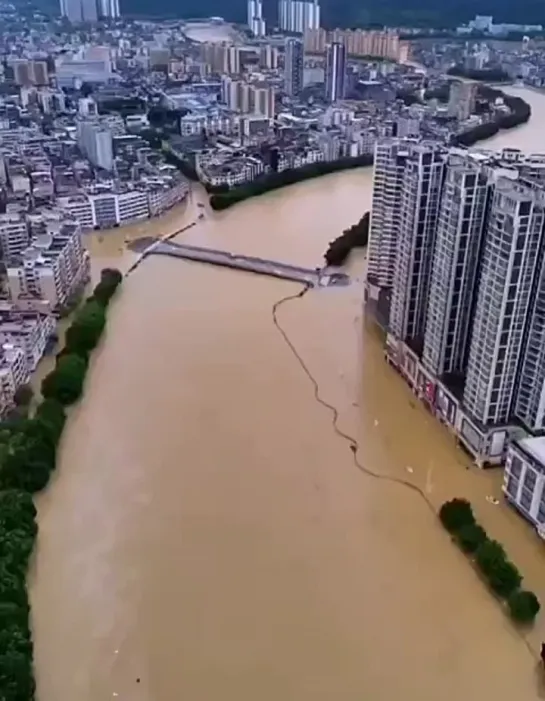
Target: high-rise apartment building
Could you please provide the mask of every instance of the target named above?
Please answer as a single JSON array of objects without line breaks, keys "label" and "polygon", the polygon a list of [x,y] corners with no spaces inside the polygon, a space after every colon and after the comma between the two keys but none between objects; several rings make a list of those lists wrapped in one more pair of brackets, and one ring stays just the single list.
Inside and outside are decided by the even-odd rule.
[{"label": "high-rise apartment building", "polygon": [[283,31],[302,34],[307,30],[314,30],[320,28],[320,6],[318,0],[280,0],[279,5],[279,28]]},{"label": "high-rise apartment building", "polygon": [[222,80],[222,101],[232,110],[239,113],[256,115],[272,119],[275,112],[275,93],[274,88],[265,84],[250,84],[240,80],[235,80],[225,76]]},{"label": "high-rise apartment building", "polygon": [[477,93],[477,83],[455,80],[450,84],[448,109],[451,116],[456,118],[461,121],[468,119],[471,114],[474,113]]},{"label": "high-rise apartment building", "polygon": [[259,64],[260,68],[276,70],[278,67],[278,51],[276,47],[275,47],[268,44],[261,47],[260,51],[259,60]]},{"label": "high-rise apartment building", "polygon": [[247,23],[248,27],[254,36],[259,37],[265,36],[266,30],[265,22],[263,16],[263,9],[262,0],[248,0],[247,5]]},{"label": "high-rise apartment building", "polygon": [[97,122],[87,121],[83,121],[78,124],[78,144],[82,151],[94,166],[108,171],[112,171],[114,166],[113,143],[113,139],[112,132],[106,127]]},{"label": "high-rise apartment building", "polygon": [[60,0],[60,12],[62,17],[64,17],[74,24],[86,22],[96,22],[98,17],[97,6],[96,0]]},{"label": "high-rise apartment building", "polygon": [[22,86],[28,86],[32,85],[43,86],[48,85],[49,79],[47,61],[43,60],[39,60],[17,59],[11,63],[14,73],[14,78],[17,85]]},{"label": "high-rise apartment building", "polygon": [[390,329],[396,338],[415,344],[422,344],[425,326],[428,296],[430,268],[434,246],[445,165],[445,153],[443,147],[433,143],[420,143],[411,145],[405,164],[401,189],[400,214],[390,313]]},{"label": "high-rise apartment building", "polygon": [[455,153],[449,155],[439,211],[432,262],[428,305],[422,357],[423,365],[439,378],[445,375],[459,376],[465,372],[466,366],[471,317],[476,289],[479,257],[486,218],[487,197],[490,189],[487,175],[470,156]]},{"label": "high-rise apartment building", "polygon": [[[532,403],[532,388],[528,386],[528,381],[536,381],[538,371],[534,366],[535,357],[524,357],[525,339],[536,335],[531,322],[537,318],[532,315],[533,299],[532,293],[538,265],[538,254],[541,249],[545,219],[545,193],[522,183],[501,176],[495,184],[485,232],[481,260],[480,278],[472,330],[463,403],[472,418],[485,425],[508,423],[516,405],[525,414],[529,414]],[[524,397],[517,401],[518,392],[524,392]]]},{"label": "high-rise apartment building", "polygon": [[342,43],[334,42],[327,47],[326,57],[325,80],[325,97],[327,102],[333,103],[345,98],[346,73],[346,51],[345,47]]},{"label": "high-rise apartment building", "polygon": [[367,262],[367,283],[376,289],[376,295],[380,289],[388,290],[392,288],[397,248],[397,240],[401,211],[401,197],[404,171],[406,160],[409,155],[412,141],[406,140],[391,139],[378,141],[375,147],[374,162],[372,207],[371,212]]},{"label": "high-rise apartment building", "polygon": [[304,61],[304,49],[302,40],[291,38],[286,40],[285,49],[284,82],[285,92],[290,96],[294,97],[299,95],[303,87]]},{"label": "high-rise apartment building", "polygon": [[[545,431],[545,189],[539,173],[540,157],[526,157],[510,148],[496,154],[445,148],[437,144],[392,138],[377,143],[368,260],[366,298],[370,309],[386,329],[386,358],[397,367],[429,409],[443,421],[474,456],[478,464],[501,462],[510,439],[519,436],[523,426],[529,434]],[[380,308],[381,295],[385,296],[387,304]]]},{"label": "high-rise apartment building", "polygon": [[101,18],[108,18],[115,19],[120,17],[120,9],[119,0],[100,0],[99,9]]},{"label": "high-rise apartment building", "polygon": [[388,58],[399,61],[407,57],[406,45],[400,41],[398,33],[392,30],[379,31],[353,30],[345,30],[337,29],[329,32],[318,27],[306,29],[304,33],[305,50],[310,53],[324,53],[328,43],[338,42],[344,45],[347,55],[355,57],[371,56],[379,58]]}]

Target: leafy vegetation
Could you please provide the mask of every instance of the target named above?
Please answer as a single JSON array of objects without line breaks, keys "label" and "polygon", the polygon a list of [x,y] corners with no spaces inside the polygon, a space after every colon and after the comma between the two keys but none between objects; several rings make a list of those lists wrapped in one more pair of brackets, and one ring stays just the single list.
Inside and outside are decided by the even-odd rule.
[{"label": "leafy vegetation", "polygon": [[[106,269],[103,273],[92,297],[78,313],[69,330],[67,351],[58,356],[56,367],[44,380],[42,388],[44,398],[31,418],[18,417],[0,424],[0,698],[4,701],[34,701],[35,685],[33,667],[33,648],[30,624],[30,609],[26,587],[27,569],[37,534],[36,513],[32,495],[46,487],[55,465],[58,447],[66,420],[65,405],[71,404],[81,396],[87,368],[89,352],[96,347],[104,330],[107,307],[123,278],[118,270]],[[20,388],[18,402],[29,404],[32,398],[32,390]]]},{"label": "leafy vegetation", "polygon": [[458,76],[478,81],[495,82],[511,81],[510,77],[508,73],[499,68],[477,69],[468,69],[463,66],[457,65],[448,69],[447,75]]},{"label": "leafy vegetation", "polygon": [[518,97],[508,95],[499,90],[486,86],[480,86],[480,94],[491,102],[497,98],[502,98],[505,104],[509,108],[510,113],[502,115],[497,115],[493,121],[478,125],[475,127],[455,136],[451,142],[455,145],[459,145],[469,147],[482,140],[490,138],[503,129],[509,129],[524,123],[528,121],[531,115],[531,108],[525,101]]},{"label": "leafy vegetation", "polygon": [[536,596],[533,592],[523,590],[519,590],[512,593],[507,601],[511,617],[518,623],[523,624],[527,624],[533,622],[540,609],[540,603]]},{"label": "leafy vegetation", "polygon": [[485,530],[476,521],[471,505],[467,500],[455,498],[444,503],[439,510],[439,518],[446,530],[452,535],[459,546],[465,553],[473,557],[476,566],[492,591],[499,597],[506,600],[511,619],[517,623],[532,623],[540,610],[540,604],[534,593],[521,589],[522,576],[516,567],[509,559],[502,545],[498,542],[488,538]]},{"label": "leafy vegetation", "polygon": [[328,248],[324,256],[327,265],[336,266],[343,265],[353,248],[367,246],[369,235],[369,229],[370,215],[367,211],[358,222],[350,227],[344,230],[342,235],[330,243]]},{"label": "leafy vegetation", "polygon": [[328,174],[359,167],[372,165],[373,161],[372,154],[362,156],[339,159],[335,161],[317,162],[294,169],[288,169],[281,172],[273,172],[259,177],[252,181],[211,196],[210,203],[214,210],[222,210],[228,208],[241,201],[293,184]]}]

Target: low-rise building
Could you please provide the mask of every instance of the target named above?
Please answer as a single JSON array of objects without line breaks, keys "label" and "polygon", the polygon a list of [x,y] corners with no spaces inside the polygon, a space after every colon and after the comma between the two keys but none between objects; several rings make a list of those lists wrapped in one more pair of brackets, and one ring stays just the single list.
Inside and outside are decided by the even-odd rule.
[{"label": "low-rise building", "polygon": [[42,301],[46,301],[52,311],[60,311],[84,286],[88,282],[90,275],[90,265],[89,256],[82,245],[79,227],[74,224],[65,224],[59,233],[47,234],[37,237],[21,256],[19,263],[9,265],[7,271],[9,297],[14,303],[21,299]]},{"label": "low-rise building", "polygon": [[0,345],[8,344],[14,347],[20,347],[24,352],[28,375],[35,370],[39,362],[44,355],[50,342],[56,331],[56,321],[53,315],[30,311],[18,311],[8,304],[0,305]]},{"label": "low-rise building", "polygon": [[506,498],[524,517],[534,525],[540,537],[545,538],[545,436],[539,437],[527,437],[512,441],[508,446],[504,472],[503,491]]}]

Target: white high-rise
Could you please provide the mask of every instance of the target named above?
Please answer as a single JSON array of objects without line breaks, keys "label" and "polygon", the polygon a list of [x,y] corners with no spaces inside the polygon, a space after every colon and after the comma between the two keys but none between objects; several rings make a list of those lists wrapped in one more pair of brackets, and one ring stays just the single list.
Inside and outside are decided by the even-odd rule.
[{"label": "white high-rise", "polygon": [[[542,242],[545,219],[545,193],[520,182],[501,177],[495,185],[486,228],[481,259],[480,280],[472,332],[463,402],[471,417],[483,425],[505,424],[512,416],[514,407],[531,423],[532,409],[541,402],[544,368],[535,364],[541,356],[541,348],[525,354],[525,338],[532,339],[532,348],[542,334],[543,313],[533,306],[534,286]],[[529,323],[532,319],[532,308],[538,313],[534,315],[534,329]],[[541,388],[536,386],[539,377]]]},{"label": "white high-rise", "polygon": [[279,28],[283,31],[295,33],[303,33],[307,30],[314,30],[320,28],[320,6],[318,0],[280,0],[279,5]]},{"label": "white high-rise", "polygon": [[93,165],[97,167],[111,172],[114,166],[113,143],[112,131],[96,122],[87,121],[83,121],[78,124],[78,144],[82,151]]},{"label": "white high-rise", "polygon": [[450,153],[447,162],[447,169],[440,206],[433,257],[422,359],[423,365],[437,377],[448,375],[460,376],[464,373],[471,325],[471,316],[477,284],[477,271],[486,216],[487,197],[490,189],[488,177],[472,156],[462,153]]},{"label": "white high-rise", "polygon": [[265,36],[266,32],[266,27],[263,14],[262,0],[248,0],[247,5],[247,25],[254,36],[259,37]]},{"label": "white high-rise", "polygon": [[398,234],[400,221],[402,185],[406,160],[409,155],[411,142],[407,140],[389,139],[376,142],[374,157],[373,192],[367,262],[367,286],[374,288],[373,293],[378,296],[380,290],[390,290],[393,284]]},{"label": "white high-rise", "polygon": [[304,61],[304,46],[301,40],[295,38],[291,38],[286,41],[285,48],[284,75],[284,88],[286,93],[290,96],[294,97],[300,94],[303,87]]},{"label": "white high-rise", "polygon": [[86,22],[96,22],[98,17],[97,6],[96,0],[60,0],[60,12],[62,17],[64,17],[74,24]]},{"label": "white high-rise", "polygon": [[409,153],[405,165],[401,190],[401,201],[397,247],[395,262],[389,324],[390,330],[398,340],[415,344],[422,344],[425,326],[431,261],[434,248],[437,223],[445,165],[445,150],[439,143],[424,143],[410,144]]},{"label": "white high-rise", "polygon": [[99,8],[101,17],[115,19],[120,17],[120,11],[119,0],[100,0]]}]

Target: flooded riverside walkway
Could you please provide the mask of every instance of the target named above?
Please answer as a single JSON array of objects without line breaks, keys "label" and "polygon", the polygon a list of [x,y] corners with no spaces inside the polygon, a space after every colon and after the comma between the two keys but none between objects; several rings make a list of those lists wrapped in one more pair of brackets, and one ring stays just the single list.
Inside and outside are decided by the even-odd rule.
[{"label": "flooded riverside walkway", "polygon": [[[545,559],[543,543],[501,499],[500,471],[477,472],[441,426],[427,413],[384,360],[381,340],[364,320],[362,306],[363,254],[356,252],[349,267],[353,285],[295,299],[301,285],[163,257],[149,257],[129,277],[111,309],[105,341],[92,360],[84,399],[72,414],[62,443],[59,467],[48,491],[38,500],[40,531],[31,585],[39,701],[168,700],[184,697],[195,701],[432,701],[540,699],[544,690],[533,655],[545,634],[544,613],[524,640],[438,524],[433,509],[452,496],[467,496],[490,535],[501,541],[531,587],[545,603]],[[370,207],[371,171],[361,170],[316,179],[244,203],[222,213],[211,213],[176,239],[178,243],[238,252],[310,268],[319,265],[326,245]],[[195,200],[166,219],[88,239],[96,270],[108,264],[129,269],[138,256],[124,249],[124,237],[163,236],[195,221]],[[535,151],[535,142],[523,145],[524,127],[513,132],[510,144]],[[357,445],[357,465],[350,445]],[[205,201],[198,188],[193,197]]]},{"label": "flooded riverside walkway", "polygon": [[179,244],[171,242],[163,242],[159,240],[144,251],[143,258],[147,258],[151,255],[164,255],[189,261],[205,263],[231,269],[254,273],[301,283],[310,287],[337,285],[345,285],[349,283],[349,277],[342,273],[330,273],[319,267],[312,269],[287,264],[273,260],[241,255],[232,252]]}]

